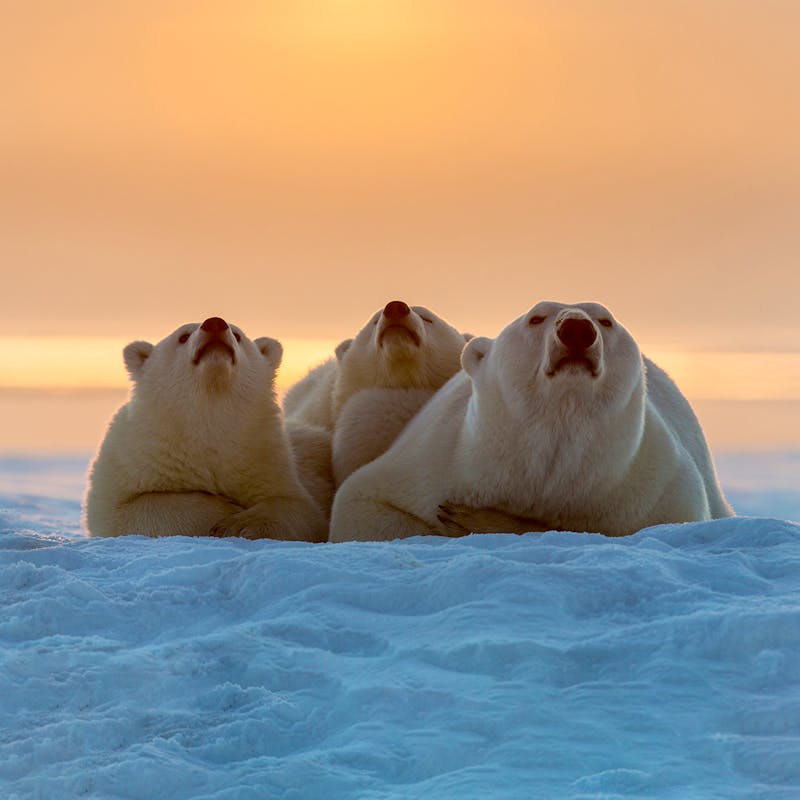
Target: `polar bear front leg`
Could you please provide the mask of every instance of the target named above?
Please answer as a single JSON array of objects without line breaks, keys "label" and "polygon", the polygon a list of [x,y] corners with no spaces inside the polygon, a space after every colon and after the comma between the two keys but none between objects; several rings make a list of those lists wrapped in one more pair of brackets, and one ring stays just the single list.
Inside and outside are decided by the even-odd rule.
[{"label": "polar bear front leg", "polygon": [[155,492],[141,494],[117,506],[113,532],[107,535],[133,534],[154,537],[173,535],[207,536],[215,524],[222,518],[240,511],[241,507],[224,496],[203,492]]},{"label": "polar bear front leg", "polygon": [[334,482],[331,466],[331,449],[332,433],[319,427],[287,425],[287,432],[295,465],[300,482],[327,517],[329,516],[334,494]]},{"label": "polar bear front leg", "polygon": [[361,497],[351,498],[341,497],[341,489],[334,501],[329,537],[329,542],[358,541],[387,541],[421,535],[441,534],[442,532],[422,519],[384,500]]}]

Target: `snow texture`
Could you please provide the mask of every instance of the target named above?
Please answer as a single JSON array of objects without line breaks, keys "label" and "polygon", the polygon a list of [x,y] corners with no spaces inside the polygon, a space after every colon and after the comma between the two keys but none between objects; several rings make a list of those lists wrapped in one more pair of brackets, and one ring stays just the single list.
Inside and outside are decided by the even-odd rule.
[{"label": "snow texture", "polygon": [[[694,798],[794,800],[800,796],[800,524],[777,519],[745,518],[651,528],[621,540],[574,533],[475,536],[454,540],[429,537],[386,543],[309,544],[196,538],[86,540],[79,529],[79,502],[86,460],[6,460],[0,464],[0,713],[0,798],[324,798]],[[783,508],[791,508],[791,485],[746,483],[747,468],[741,466],[742,491],[753,503],[783,491]]]}]

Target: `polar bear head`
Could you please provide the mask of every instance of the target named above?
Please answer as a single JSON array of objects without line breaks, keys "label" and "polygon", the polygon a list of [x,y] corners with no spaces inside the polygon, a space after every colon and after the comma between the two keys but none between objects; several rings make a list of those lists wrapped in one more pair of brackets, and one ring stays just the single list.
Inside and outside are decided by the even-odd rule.
[{"label": "polar bear head", "polygon": [[634,339],[603,305],[596,303],[565,304],[547,301],[539,303],[505,328],[495,340],[479,337],[469,342],[462,355],[462,366],[470,377],[477,395],[495,396],[521,417],[545,414],[551,417],[562,412],[570,415],[580,408],[590,414],[597,414],[610,407],[626,405],[637,388],[643,386],[643,365],[641,353]]},{"label": "polar bear head", "polygon": [[134,383],[133,397],[140,402],[149,400],[167,407],[183,408],[194,398],[216,401],[225,398],[252,398],[256,396],[274,396],[274,377],[282,357],[282,345],[268,336],[250,341],[238,327],[230,325],[221,317],[211,317],[200,323],[184,324],[155,345],[142,341],[131,342],[123,351],[125,365]]},{"label": "polar bear head", "polygon": [[337,347],[338,374],[334,398],[334,408],[338,411],[355,392],[368,388],[403,388],[438,389],[460,369],[460,354],[469,335],[462,334],[430,310],[420,306],[409,307],[404,301],[394,300],[376,312],[354,338],[346,340]]}]

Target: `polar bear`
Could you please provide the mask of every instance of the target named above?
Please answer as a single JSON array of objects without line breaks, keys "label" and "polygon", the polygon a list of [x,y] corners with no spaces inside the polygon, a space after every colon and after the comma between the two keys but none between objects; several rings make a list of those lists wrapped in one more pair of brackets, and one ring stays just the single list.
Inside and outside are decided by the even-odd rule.
[{"label": "polar bear", "polygon": [[353,471],[385,451],[407,423],[442,385],[460,369],[460,354],[469,335],[461,333],[427,308],[393,300],[373,314],[357,335],[338,344],[334,357],[314,369],[288,392],[284,400],[287,428],[303,482],[322,505],[320,488],[328,484],[327,495],[330,503],[334,489]]},{"label": "polar bear", "polygon": [[124,361],[134,383],[130,399],[114,416],[92,465],[85,503],[85,524],[91,536],[144,535],[210,535],[321,541],[327,536],[327,521],[297,477],[274,391],[274,375],[283,355],[278,341],[265,337],[250,341],[239,328],[216,316],[201,323],[184,324],[156,345],[137,340],[124,348]]},{"label": "polar bear", "polygon": [[351,476],[337,492],[332,514],[329,540],[389,539],[472,528],[474,519],[529,524],[528,530],[560,529],[626,536],[652,524],[726,517],[733,513],[722,493],[702,430],[687,401],[665,373],[641,354],[635,340],[604,306],[596,303],[564,304],[544,301],[506,327],[494,341],[481,336],[469,342],[462,353],[463,369],[426,405],[386,453]]}]

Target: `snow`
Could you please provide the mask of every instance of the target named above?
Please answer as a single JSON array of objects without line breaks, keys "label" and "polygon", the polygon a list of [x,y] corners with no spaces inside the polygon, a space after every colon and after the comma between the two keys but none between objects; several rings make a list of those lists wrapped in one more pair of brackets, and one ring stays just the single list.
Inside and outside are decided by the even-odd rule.
[{"label": "snow", "polygon": [[0,463],[0,713],[0,798],[344,798],[765,798],[784,800],[800,797],[800,524],[771,516],[799,518],[798,482],[783,477],[800,464],[798,454],[739,456],[718,460],[729,498],[762,516],[651,528],[622,539],[570,533],[474,536],[456,540],[429,537],[396,542],[329,545],[193,538],[86,540],[81,533],[78,509],[87,460],[7,458]]}]

